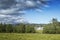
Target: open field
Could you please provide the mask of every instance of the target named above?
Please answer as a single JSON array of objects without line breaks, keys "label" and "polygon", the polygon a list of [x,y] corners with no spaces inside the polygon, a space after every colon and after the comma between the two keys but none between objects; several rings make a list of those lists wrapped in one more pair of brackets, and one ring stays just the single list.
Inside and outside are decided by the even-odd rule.
[{"label": "open field", "polygon": [[0,33],[0,40],[60,40],[60,34],[40,34],[34,33],[36,34],[30,33],[32,34],[28,33],[23,34],[21,33]]}]

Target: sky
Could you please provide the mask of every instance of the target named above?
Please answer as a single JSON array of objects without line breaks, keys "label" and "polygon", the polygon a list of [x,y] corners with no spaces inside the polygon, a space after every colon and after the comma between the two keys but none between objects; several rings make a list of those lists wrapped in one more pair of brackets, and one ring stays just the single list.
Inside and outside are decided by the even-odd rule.
[{"label": "sky", "polygon": [[60,22],[60,14],[59,16],[60,12],[59,9],[60,11],[60,0],[0,0],[0,24],[1,22],[4,23],[21,23],[21,22],[25,23],[23,22],[28,23],[26,22],[31,23],[35,23],[39,24],[42,23],[46,23],[50,22],[52,18],[57,18]]},{"label": "sky", "polygon": [[[48,5],[48,7],[45,7],[40,10],[42,11],[35,11],[31,10],[33,11],[28,11],[26,14],[26,16],[27,20],[31,23],[36,23],[41,24],[42,22],[42,24],[51,22],[52,18],[56,18],[59,22],[60,20],[60,0],[52,0]],[[28,16],[27,17],[27,15],[28,15]]]}]

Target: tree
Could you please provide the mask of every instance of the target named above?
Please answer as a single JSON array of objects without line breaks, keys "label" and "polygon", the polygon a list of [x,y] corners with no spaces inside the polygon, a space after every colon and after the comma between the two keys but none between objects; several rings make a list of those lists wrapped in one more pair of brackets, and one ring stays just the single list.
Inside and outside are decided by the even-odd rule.
[{"label": "tree", "polygon": [[16,24],[17,25],[7,24],[2,24],[1,22],[0,27],[0,33],[4,32],[5,33],[13,33],[11,32],[16,33],[35,33],[35,30],[33,25],[27,24],[22,24],[22,23],[18,25]]},{"label": "tree", "polygon": [[54,34],[60,33],[60,29],[59,31],[60,27],[60,25],[57,19],[53,18],[52,21],[53,22],[48,24],[44,27],[43,32],[43,33],[47,33]]},{"label": "tree", "polygon": [[13,28],[12,24],[6,24],[6,32],[10,33],[13,32]]},{"label": "tree", "polygon": [[2,32],[2,22],[0,25],[0,32]]}]

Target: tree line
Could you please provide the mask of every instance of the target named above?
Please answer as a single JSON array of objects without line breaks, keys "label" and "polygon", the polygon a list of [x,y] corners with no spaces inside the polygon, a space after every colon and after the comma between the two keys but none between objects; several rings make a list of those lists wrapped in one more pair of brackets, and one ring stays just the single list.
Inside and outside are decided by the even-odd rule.
[{"label": "tree line", "polygon": [[9,24],[4,24],[0,23],[0,33],[35,33],[36,32],[33,26],[32,26],[28,24],[15,24],[17,25]]},{"label": "tree line", "polygon": [[[3,23],[5,24],[0,23],[0,33],[36,33],[36,25],[38,24],[23,24],[23,23],[12,25],[14,24],[7,24]],[[57,19],[53,18],[50,23],[46,24],[42,24],[43,28],[43,33],[50,34],[60,34],[60,23]],[[40,24],[39,26],[41,26]]]},{"label": "tree line", "polygon": [[52,22],[46,25],[45,26],[43,29],[43,33],[54,34],[60,34],[60,22],[55,18],[54,18],[50,21]]}]

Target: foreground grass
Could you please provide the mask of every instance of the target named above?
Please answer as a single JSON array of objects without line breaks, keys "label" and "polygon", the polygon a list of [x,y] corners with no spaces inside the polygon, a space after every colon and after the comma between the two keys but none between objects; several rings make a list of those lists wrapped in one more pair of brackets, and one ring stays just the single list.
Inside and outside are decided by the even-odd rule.
[{"label": "foreground grass", "polygon": [[36,33],[37,34],[30,33],[32,34],[26,33],[26,34],[14,33],[0,33],[0,40],[60,40],[60,34],[38,34]]}]

